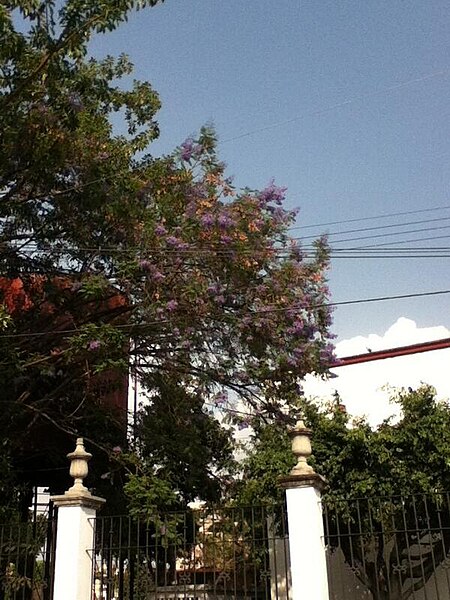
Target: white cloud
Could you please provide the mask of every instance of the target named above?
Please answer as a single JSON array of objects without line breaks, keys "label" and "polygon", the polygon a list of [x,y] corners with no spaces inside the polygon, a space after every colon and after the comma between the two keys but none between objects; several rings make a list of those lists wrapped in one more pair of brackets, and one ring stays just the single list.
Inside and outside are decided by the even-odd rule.
[{"label": "white cloud", "polygon": [[[317,396],[323,398],[331,398],[334,391],[338,391],[349,413],[356,416],[366,415],[371,424],[375,425],[387,417],[398,412],[397,407],[389,402],[389,391],[382,387],[416,387],[423,382],[435,386],[439,398],[450,398],[450,378],[447,373],[450,368],[450,348],[336,368],[331,370],[338,377],[325,381],[309,376],[305,379],[304,389],[307,396]],[[366,353],[372,351],[387,349],[450,337],[450,331],[442,326],[426,328],[419,328],[414,321],[402,317],[382,335],[371,334],[366,337],[358,336],[338,343],[336,347],[337,357],[343,357]]]}]

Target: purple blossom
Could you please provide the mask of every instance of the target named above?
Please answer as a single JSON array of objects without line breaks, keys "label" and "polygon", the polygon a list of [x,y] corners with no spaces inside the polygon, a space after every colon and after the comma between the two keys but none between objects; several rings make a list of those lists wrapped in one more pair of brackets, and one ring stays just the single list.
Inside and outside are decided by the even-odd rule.
[{"label": "purple blossom", "polygon": [[201,224],[206,227],[209,227],[213,225],[215,220],[213,215],[209,213],[203,214],[200,220]]},{"label": "purple blossom", "polygon": [[161,236],[165,235],[167,232],[166,228],[161,224],[158,224],[155,228],[155,230],[154,231],[156,235]]},{"label": "purple blossom", "polygon": [[203,183],[196,183],[193,187],[192,191],[194,192],[197,198],[203,198],[203,199],[208,197],[208,191],[206,187]]},{"label": "purple blossom", "polygon": [[234,222],[232,218],[225,214],[223,214],[218,217],[217,221],[220,227],[225,229],[226,228],[232,227],[234,224]]},{"label": "purple blossom", "polygon": [[286,331],[290,334],[299,335],[303,333],[304,327],[303,323],[300,321],[296,320],[290,328]]},{"label": "purple blossom", "polygon": [[172,235],[167,237],[166,240],[167,245],[171,246],[176,249],[179,250],[185,250],[189,248],[189,244]]},{"label": "purple blossom", "polygon": [[220,283],[216,282],[217,283],[210,284],[207,289],[207,291],[213,294],[220,294],[223,290],[224,288]]},{"label": "purple blossom", "polygon": [[180,240],[177,237],[173,236],[168,236],[166,239],[166,243],[171,246],[176,247],[180,244]]},{"label": "purple blossom", "polygon": [[150,271],[152,268],[152,262],[147,259],[143,259],[139,261],[139,267],[144,271]]},{"label": "purple blossom", "polygon": [[181,145],[181,156],[182,160],[187,162],[191,159],[193,151],[193,141],[191,138],[187,138]]},{"label": "purple blossom", "polygon": [[191,218],[195,216],[197,209],[197,204],[194,199],[187,204],[187,205],[185,209],[185,213],[186,217]]},{"label": "purple blossom", "polygon": [[247,429],[250,425],[251,424],[251,420],[250,417],[243,417],[240,421],[237,426],[239,431],[240,430]]},{"label": "purple blossom", "polygon": [[283,187],[279,187],[274,184],[273,178],[269,183],[266,188],[261,191],[258,195],[259,200],[263,203],[267,204],[272,202],[276,204],[281,205],[285,198],[287,188]]},{"label": "purple blossom", "polygon": [[224,244],[228,244],[232,242],[232,238],[230,236],[226,235],[222,235],[220,238],[220,241]]},{"label": "purple blossom", "polygon": [[178,307],[178,303],[176,300],[172,299],[166,305],[166,307],[167,311],[172,312]]},{"label": "purple blossom", "polygon": [[112,450],[115,454],[120,454],[122,452],[122,448],[121,447],[117,445],[118,446],[113,447]]},{"label": "purple blossom", "polygon": [[88,350],[90,351],[94,351],[98,350],[101,346],[102,345],[101,341],[97,340],[91,340],[88,345]]},{"label": "purple blossom", "polygon": [[194,144],[193,138],[187,138],[181,145],[181,159],[186,162],[188,162],[193,158],[198,158],[202,154],[203,150],[203,146],[200,144]]},{"label": "purple blossom", "polygon": [[152,280],[157,283],[158,283],[164,280],[165,279],[165,275],[159,271],[155,270],[152,273]]},{"label": "purple blossom", "polygon": [[320,358],[324,363],[329,364],[335,361],[334,346],[330,343],[328,343],[324,348],[320,350]]},{"label": "purple blossom", "polygon": [[289,212],[285,211],[281,206],[275,207],[270,206],[266,208],[272,215],[274,223],[277,224],[286,224],[290,222],[291,220],[290,215],[289,217]]},{"label": "purple blossom", "polygon": [[219,295],[214,297],[214,301],[218,304],[222,305],[225,304],[225,299],[223,295]]},{"label": "purple blossom", "polygon": [[214,399],[214,403],[218,408],[222,407],[227,404],[228,399],[228,395],[226,392],[222,391],[215,395]]}]

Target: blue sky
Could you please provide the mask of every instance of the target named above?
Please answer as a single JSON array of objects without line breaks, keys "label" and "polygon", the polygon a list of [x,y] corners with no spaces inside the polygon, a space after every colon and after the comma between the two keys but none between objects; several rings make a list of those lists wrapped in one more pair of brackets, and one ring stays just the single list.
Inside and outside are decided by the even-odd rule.
[{"label": "blue sky", "polygon": [[[151,81],[164,105],[158,117],[162,134],[151,150],[154,154],[167,152],[207,122],[214,123],[220,140],[221,154],[237,184],[261,189],[273,176],[279,185],[287,185],[289,206],[301,207],[297,225],[304,226],[445,206],[449,208],[415,215],[296,230],[295,235],[307,235],[450,217],[449,170],[450,57],[449,53],[449,2],[442,0],[278,0],[166,0],[165,4],[135,14],[115,32],[96,38],[91,49],[97,55],[127,53],[135,64],[135,77]],[[405,259],[365,259],[333,259],[329,282],[334,301],[450,289],[449,258]],[[383,333],[400,315],[413,319],[421,326],[450,325],[450,295],[337,308],[334,330],[340,339],[373,332]],[[450,228],[392,237],[396,242],[421,237],[450,236]],[[450,226],[450,219],[405,227],[385,229],[384,233],[412,229]],[[414,243],[417,247],[438,245],[450,247],[450,237]],[[341,243],[340,247],[382,243],[392,238]],[[383,230],[344,235],[340,238],[383,234]],[[412,247],[412,242],[398,247]]]}]

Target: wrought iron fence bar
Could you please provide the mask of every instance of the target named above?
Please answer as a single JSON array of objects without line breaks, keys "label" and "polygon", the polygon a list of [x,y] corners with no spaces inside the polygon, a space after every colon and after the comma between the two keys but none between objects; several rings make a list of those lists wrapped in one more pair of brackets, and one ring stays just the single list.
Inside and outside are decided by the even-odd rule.
[{"label": "wrought iron fence bar", "polygon": [[[412,503],[414,518],[417,528],[418,542],[420,555],[422,559],[422,550],[421,541],[419,535],[419,530],[418,525],[419,525],[417,513],[417,509],[416,504],[415,497],[412,497]],[[424,568],[423,566],[423,562],[421,559],[420,564],[421,568],[422,578],[424,582],[426,581],[425,576]],[[426,586],[423,587],[424,591],[425,600],[429,600],[429,595],[427,591]]]},{"label": "wrought iron fence bar", "polygon": [[[429,512],[427,498],[424,494],[423,498],[425,517],[430,538],[430,541],[433,542],[433,536],[431,532],[430,518],[430,514]],[[435,557],[435,551],[433,543],[431,543],[431,557],[433,568],[433,574],[437,568]],[[434,587],[436,592],[436,596],[437,600],[440,600],[441,597],[437,580],[437,577],[433,578],[434,582]]]}]

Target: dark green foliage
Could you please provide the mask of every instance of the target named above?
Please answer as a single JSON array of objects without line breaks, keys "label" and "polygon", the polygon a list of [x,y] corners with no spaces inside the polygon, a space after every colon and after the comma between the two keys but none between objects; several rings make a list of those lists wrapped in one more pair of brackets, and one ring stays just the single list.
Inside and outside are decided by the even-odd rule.
[{"label": "dark green foliage", "polygon": [[[327,531],[330,547],[338,542],[346,558],[361,580],[372,592],[374,598],[405,599],[423,586],[450,549],[448,492],[450,488],[450,408],[447,402],[437,400],[433,387],[424,385],[416,390],[398,390],[393,399],[401,409],[400,419],[388,419],[374,429],[362,419],[351,420],[338,397],[325,410],[310,402],[302,402],[301,407],[306,422],[313,430],[313,455],[309,462],[328,482],[323,501],[327,510]],[[281,497],[276,478],[286,474],[293,462],[286,426],[279,424],[262,425],[253,448],[244,464],[244,477],[238,488],[238,502],[258,502]],[[424,549],[422,556],[413,560],[412,554],[421,538]],[[436,536],[430,539],[430,531],[436,531]]]}]

